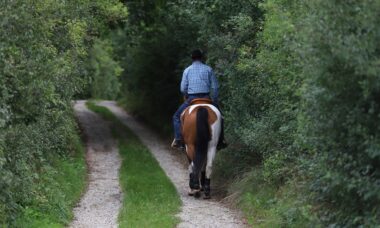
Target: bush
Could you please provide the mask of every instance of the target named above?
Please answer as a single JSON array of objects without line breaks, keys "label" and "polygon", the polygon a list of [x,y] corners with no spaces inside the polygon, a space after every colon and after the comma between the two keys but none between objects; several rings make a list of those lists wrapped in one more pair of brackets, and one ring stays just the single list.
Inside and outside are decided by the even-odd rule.
[{"label": "bush", "polygon": [[327,2],[315,1],[309,1],[307,5],[310,11],[304,18],[305,25],[302,31],[298,35],[303,42],[303,48],[299,50],[301,55],[305,57],[302,63],[305,80],[302,93],[304,102],[302,115],[300,119],[300,126],[304,141],[310,148],[311,158],[306,161],[308,174],[312,177],[310,189],[314,192],[314,199],[320,204],[324,206],[320,213],[321,219],[328,224],[345,227],[352,226],[362,226],[369,227],[379,225],[380,213],[380,168],[380,131],[378,127],[380,122],[380,107],[379,103],[380,95],[380,69],[378,65],[380,54],[380,29],[377,25],[380,21],[380,17],[377,10],[380,5],[378,1],[331,1]]},{"label": "bush", "polygon": [[[314,223],[322,222],[326,225],[339,227],[376,226],[379,222],[380,177],[379,105],[380,96],[379,63],[379,1],[342,1],[262,0],[226,1],[222,0],[196,1],[169,0],[156,2],[146,1],[130,1],[131,10],[128,38],[125,46],[128,54],[121,57],[127,63],[122,78],[122,85],[125,102],[133,112],[140,114],[158,126],[170,126],[170,118],[181,100],[178,87],[183,68],[190,62],[187,53],[192,49],[200,47],[207,51],[208,63],[214,68],[221,85],[221,105],[226,122],[227,137],[232,146],[218,155],[216,176],[226,183],[226,177],[240,176],[260,164],[260,174],[265,185],[274,186],[278,191],[292,183],[299,184],[297,196],[291,196],[296,201],[293,212],[284,213],[284,225],[294,225],[292,218],[296,218],[298,213],[314,211],[319,217]],[[287,203],[282,194],[273,194],[277,201]],[[309,207],[307,201],[312,200],[314,208]],[[246,192],[255,192],[253,187]]]},{"label": "bush", "polygon": [[123,70],[120,66],[118,62],[113,59],[114,54],[112,45],[109,40],[106,39],[102,40],[96,40],[90,52],[90,62],[89,66],[92,77],[91,88],[91,98],[97,98],[114,100],[118,96],[120,89],[119,77]]},{"label": "bush", "polygon": [[[185,51],[190,51],[188,47],[195,41],[194,33],[186,26],[194,27],[191,24],[190,15],[180,10],[177,5],[173,2],[158,1],[153,3],[152,1],[131,1],[126,4],[130,8],[129,20],[123,31],[114,34],[114,39],[124,42],[118,48],[116,52],[120,54],[120,58],[123,62],[122,66],[125,70],[121,76],[122,90],[122,96],[121,100],[123,105],[127,106],[129,111],[143,118],[156,128],[167,133],[171,131],[171,117],[177,108],[182,99],[179,92],[179,84],[183,70],[176,67],[179,65],[184,66],[181,62],[184,56],[190,56]],[[186,44],[183,40],[187,40]]]},{"label": "bush", "polygon": [[[0,224],[12,226],[17,218],[33,206],[44,208],[47,204],[54,205],[54,201],[49,195],[59,190],[50,191],[44,184],[42,179],[60,171],[61,166],[55,162],[63,163],[77,153],[73,146],[78,133],[75,124],[70,100],[78,93],[82,91],[89,78],[86,67],[87,58],[95,34],[100,34],[105,27],[114,20],[125,16],[125,11],[121,3],[105,1],[78,1],[74,3],[47,0],[39,1],[31,1],[1,1],[0,24],[0,163]],[[57,221],[63,223],[67,222],[70,210],[62,211],[62,218]],[[55,205],[58,208],[64,205]]]}]

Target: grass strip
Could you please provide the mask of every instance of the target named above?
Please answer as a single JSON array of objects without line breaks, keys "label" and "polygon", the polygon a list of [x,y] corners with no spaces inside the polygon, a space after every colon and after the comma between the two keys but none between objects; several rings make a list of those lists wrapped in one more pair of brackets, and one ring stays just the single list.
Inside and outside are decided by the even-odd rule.
[{"label": "grass strip", "polygon": [[122,165],[120,171],[120,182],[124,195],[122,208],[119,214],[119,227],[174,227],[180,220],[175,216],[180,210],[181,202],[178,194],[174,186],[150,152],[141,142],[135,134],[128,128],[110,111],[106,107],[98,106],[92,102],[85,103],[89,109],[99,114],[105,119],[111,122],[112,135],[119,141],[119,150],[122,160]]}]

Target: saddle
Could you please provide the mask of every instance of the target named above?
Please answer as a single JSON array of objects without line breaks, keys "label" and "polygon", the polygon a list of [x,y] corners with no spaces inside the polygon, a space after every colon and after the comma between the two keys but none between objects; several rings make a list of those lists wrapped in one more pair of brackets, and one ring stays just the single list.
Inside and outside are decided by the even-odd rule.
[{"label": "saddle", "polygon": [[205,104],[212,104],[212,100],[208,98],[196,98],[192,100],[190,104],[190,105]]}]

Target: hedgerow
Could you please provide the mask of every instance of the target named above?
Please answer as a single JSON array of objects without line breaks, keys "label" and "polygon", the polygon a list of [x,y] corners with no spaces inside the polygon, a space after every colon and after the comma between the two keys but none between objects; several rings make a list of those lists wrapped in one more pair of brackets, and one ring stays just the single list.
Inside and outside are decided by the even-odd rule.
[{"label": "hedgerow", "polygon": [[[282,226],[300,224],[327,225],[338,227],[374,226],[379,225],[379,130],[379,33],[379,2],[370,0],[360,1],[249,0],[239,1],[168,0],[155,2],[147,1],[127,1],[131,10],[128,27],[121,32],[122,47],[117,52],[124,61],[126,71],[121,76],[123,101],[132,111],[144,117],[160,128],[170,129],[171,116],[181,101],[178,86],[183,69],[190,61],[188,54],[192,49],[201,48],[207,53],[207,63],[214,68],[221,85],[221,105],[226,121],[227,137],[231,144],[230,148],[219,153],[216,176],[226,183],[226,177],[241,177],[246,184],[239,189],[258,197],[271,187],[273,200],[261,205],[270,209]],[[248,180],[256,181],[262,185],[250,184]],[[294,202],[286,202],[289,193]],[[249,199],[248,195],[242,193],[241,199]],[[280,208],[283,202],[288,206]]]},{"label": "hedgerow", "polygon": [[[122,4],[115,1],[66,1],[44,0],[42,1],[0,1],[0,8],[0,149],[0,224],[11,225],[32,207],[43,214],[61,208],[60,215],[54,222],[61,223],[68,223],[71,212],[63,205],[54,205],[54,198],[49,197],[54,194],[71,194],[69,190],[58,190],[63,188],[56,188],[58,180],[45,181],[45,178],[54,176],[55,173],[68,173],[60,168],[78,154],[78,131],[74,120],[71,101],[74,96],[82,91],[91,79],[87,67],[89,52],[95,38],[100,36],[112,22],[126,16],[126,11]],[[63,202],[76,200],[57,196]],[[77,175],[82,175],[79,167],[72,169],[78,171]],[[72,206],[72,202],[65,202]]]},{"label": "hedgerow", "polygon": [[309,148],[310,157],[306,160],[307,174],[311,177],[310,189],[313,193],[313,199],[324,209],[319,211],[320,218],[326,223],[344,227],[353,226],[375,227],[379,225],[380,219],[380,126],[380,70],[379,66],[380,52],[380,29],[378,25],[380,21],[378,10],[380,6],[380,1],[330,1],[326,2],[316,1],[309,1],[306,5],[310,11],[302,17],[304,25],[297,35],[302,42],[303,47],[298,51],[304,58],[301,63],[305,82],[302,86],[302,110],[299,120],[300,133],[302,142]]}]

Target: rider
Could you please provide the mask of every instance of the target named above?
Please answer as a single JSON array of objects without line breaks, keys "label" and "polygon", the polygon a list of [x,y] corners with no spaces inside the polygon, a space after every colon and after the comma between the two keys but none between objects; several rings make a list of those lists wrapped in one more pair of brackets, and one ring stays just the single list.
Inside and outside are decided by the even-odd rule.
[{"label": "rider", "polygon": [[[211,67],[208,66],[202,62],[203,54],[199,49],[192,51],[191,57],[192,59],[192,64],[184,70],[183,74],[180,88],[186,99],[184,103],[180,106],[173,116],[173,122],[175,137],[171,145],[172,147],[177,148],[184,149],[184,144],[181,132],[181,122],[180,118],[181,114],[190,104],[193,99],[200,98],[210,98],[210,93],[211,91],[211,96],[214,106],[218,107],[218,82]],[[225,148],[227,145],[224,140],[223,127],[223,120],[222,123],[222,130],[218,145],[218,149]]]}]

